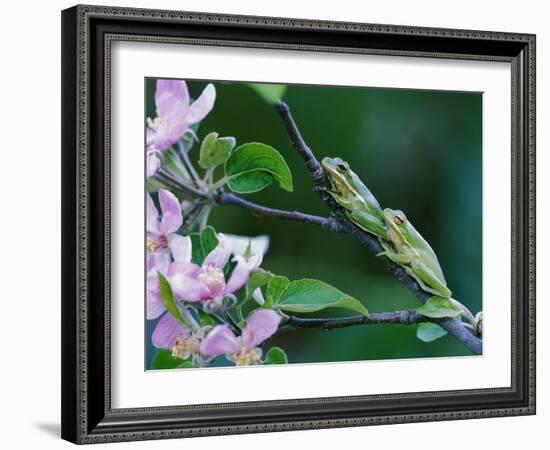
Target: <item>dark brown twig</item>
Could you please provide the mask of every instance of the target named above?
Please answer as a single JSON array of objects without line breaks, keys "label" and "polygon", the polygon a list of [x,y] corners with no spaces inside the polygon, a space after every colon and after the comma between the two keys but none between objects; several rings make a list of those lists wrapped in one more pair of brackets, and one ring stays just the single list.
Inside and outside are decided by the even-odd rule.
[{"label": "dark brown twig", "polygon": [[347,232],[335,219],[316,216],[296,211],[281,210],[270,208],[260,205],[254,203],[244,199],[234,194],[225,192],[220,190],[215,200],[221,205],[230,205],[239,207],[247,210],[259,217],[268,217],[278,219],[294,221],[317,225],[324,229],[336,232]]},{"label": "dark brown twig", "polygon": [[373,313],[369,313],[368,316],[361,315],[349,317],[337,318],[305,318],[293,316],[289,316],[283,323],[279,329],[280,332],[288,331],[301,328],[318,328],[328,330],[360,325],[383,324],[397,324],[408,325],[435,320],[418,313],[414,310],[404,310],[400,311]]}]

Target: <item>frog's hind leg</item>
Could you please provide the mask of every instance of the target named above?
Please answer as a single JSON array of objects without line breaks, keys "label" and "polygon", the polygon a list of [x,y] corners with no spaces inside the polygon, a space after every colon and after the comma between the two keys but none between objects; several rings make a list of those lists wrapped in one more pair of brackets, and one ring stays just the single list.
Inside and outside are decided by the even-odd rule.
[{"label": "frog's hind leg", "polygon": [[418,282],[421,288],[425,291],[444,298],[450,298],[452,293],[449,289],[434,273],[431,269],[422,263],[412,262],[409,267],[404,266],[405,271]]}]

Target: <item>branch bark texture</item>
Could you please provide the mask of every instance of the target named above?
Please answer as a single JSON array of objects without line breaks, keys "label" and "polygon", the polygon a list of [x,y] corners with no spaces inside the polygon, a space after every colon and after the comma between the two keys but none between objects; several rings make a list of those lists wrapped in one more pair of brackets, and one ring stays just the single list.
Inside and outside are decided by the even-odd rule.
[{"label": "branch bark texture", "polygon": [[375,313],[371,313],[367,316],[362,315],[340,318],[306,318],[291,316],[284,322],[283,326],[286,330],[304,328],[318,328],[328,330],[342,328],[350,326],[377,324],[396,324],[409,325],[424,322],[433,321],[433,319],[418,313],[414,310],[399,311]]}]

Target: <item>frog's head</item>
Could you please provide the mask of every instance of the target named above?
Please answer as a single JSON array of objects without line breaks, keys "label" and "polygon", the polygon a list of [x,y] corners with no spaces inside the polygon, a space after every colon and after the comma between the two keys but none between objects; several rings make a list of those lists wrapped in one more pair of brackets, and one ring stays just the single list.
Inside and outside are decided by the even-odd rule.
[{"label": "frog's head", "polygon": [[408,222],[406,217],[402,210],[393,210],[389,208],[385,208],[383,212],[384,220],[388,228],[390,238],[396,245],[398,241],[402,242],[407,240],[408,228]]},{"label": "frog's head", "polygon": [[333,158],[329,157],[324,157],[321,162],[321,165],[331,184],[332,190],[342,196],[349,194],[351,187],[352,172],[347,162],[338,157]]}]

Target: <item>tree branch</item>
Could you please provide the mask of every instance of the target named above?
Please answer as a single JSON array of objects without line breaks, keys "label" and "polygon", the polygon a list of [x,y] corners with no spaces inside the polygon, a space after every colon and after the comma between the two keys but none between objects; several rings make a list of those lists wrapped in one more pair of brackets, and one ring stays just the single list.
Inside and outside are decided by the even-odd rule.
[{"label": "tree branch", "polygon": [[181,160],[184,166],[189,173],[192,179],[194,185],[198,188],[200,185],[200,178],[197,173],[194,167],[189,158],[188,154],[183,145],[181,139],[177,144],[177,150]]},{"label": "tree branch", "polygon": [[316,216],[296,211],[281,210],[270,208],[251,202],[231,193],[227,193],[220,189],[216,197],[217,203],[221,205],[230,205],[239,207],[250,211],[255,215],[259,217],[268,217],[277,219],[294,221],[317,225],[324,229],[334,232],[347,232],[346,228],[341,226],[335,219]]},{"label": "tree branch", "polygon": [[369,313],[368,316],[361,315],[341,318],[304,318],[293,316],[289,316],[280,328],[283,331],[287,331],[302,328],[318,328],[326,330],[335,329],[351,326],[377,324],[396,324],[409,325],[433,320],[413,310],[405,310],[401,311],[374,313]]},{"label": "tree branch", "polygon": [[208,198],[207,194],[203,191],[192,187],[180,182],[180,181],[168,172],[162,169],[159,169],[155,176],[160,181],[165,183],[167,182],[171,185],[177,190],[189,195],[194,198]]},{"label": "tree branch", "polygon": [[248,201],[232,193],[225,192],[222,187],[213,194],[209,195],[205,192],[186,185],[182,183],[168,173],[161,170],[154,176],[160,181],[168,185],[173,189],[177,190],[194,198],[205,199],[203,206],[206,206],[208,201],[214,201],[221,206],[235,206],[249,211],[253,214],[259,217],[267,217],[275,219],[295,221],[319,226],[324,229],[338,233],[349,233],[349,227],[342,225],[333,218],[326,218],[296,211],[283,210],[271,208]]},{"label": "tree branch", "polygon": [[307,145],[294,121],[287,104],[281,101],[279,101],[275,106],[285,126],[293,148],[301,155],[312,178],[315,190],[323,189],[328,187],[328,183],[324,172],[319,162],[311,150]]},{"label": "tree branch", "polygon": [[[328,206],[342,229],[346,229],[373,253],[378,254],[383,250],[377,238],[361,229],[348,219],[341,208],[325,190],[328,186],[328,181],[320,164],[311,150],[305,142],[291,114],[288,105],[280,101],[275,107],[285,127],[293,147],[303,159],[312,179],[314,189]],[[451,335],[460,341],[476,354],[482,354],[482,341],[465,328],[459,320],[453,319],[446,319],[436,322]],[[408,275],[402,267],[392,262],[384,256],[383,261],[394,277],[412,291],[415,296],[425,303],[432,295],[424,291],[414,279]]]}]

